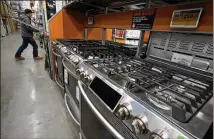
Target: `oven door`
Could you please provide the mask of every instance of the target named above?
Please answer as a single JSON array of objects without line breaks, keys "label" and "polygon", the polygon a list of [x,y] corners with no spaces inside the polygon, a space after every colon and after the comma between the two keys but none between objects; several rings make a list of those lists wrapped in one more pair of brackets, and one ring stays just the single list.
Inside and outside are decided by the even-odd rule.
[{"label": "oven door", "polygon": [[64,98],[65,104],[67,109],[70,116],[76,124],[77,126],[81,125],[79,124],[80,122],[80,114],[79,109],[76,105],[73,99],[70,95],[71,94],[65,93]]},{"label": "oven door", "polygon": [[76,72],[76,68],[67,60],[65,59],[67,58],[63,58],[62,63],[63,63],[64,71],[64,76],[65,92],[67,93],[72,97],[74,101],[76,106],[79,108],[79,90],[77,82],[79,78],[75,73]]},{"label": "oven door", "polygon": [[62,63],[63,63],[64,71],[64,76],[65,92],[64,101],[65,99],[65,104],[70,115],[74,122],[79,126],[80,119],[79,102],[79,89],[77,85],[78,78],[79,77],[74,74],[75,68],[68,62],[69,61],[64,59],[66,58],[63,58]]},{"label": "oven door", "polygon": [[138,139],[113,113],[108,109],[105,106],[96,96],[91,90],[80,81],[78,81],[78,85],[80,89],[80,120],[81,138],[86,139]]},{"label": "oven door", "polygon": [[52,50],[52,51],[55,56],[55,65],[56,69],[55,80],[58,86],[62,89],[64,89],[64,83],[63,78],[64,80],[63,76],[64,78],[63,69],[64,71],[62,63],[62,58],[61,54],[57,51],[53,49]]}]

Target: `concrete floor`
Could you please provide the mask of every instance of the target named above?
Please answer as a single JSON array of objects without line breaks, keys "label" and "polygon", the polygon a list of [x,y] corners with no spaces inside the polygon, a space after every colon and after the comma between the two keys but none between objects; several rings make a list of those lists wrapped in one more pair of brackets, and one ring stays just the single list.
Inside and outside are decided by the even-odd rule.
[{"label": "concrete floor", "polygon": [[[32,47],[30,44],[28,47],[22,54],[26,59],[23,61],[14,61],[14,55],[16,51],[20,45],[22,40],[19,31],[8,36],[1,39],[1,138],[46,138],[67,138],[76,139],[78,138],[78,134],[74,123],[68,114],[68,113],[64,104],[64,100],[57,85],[50,79],[47,73],[44,68],[44,60],[35,62],[32,57]],[[39,55],[44,56],[45,54],[44,49],[39,49]]]}]

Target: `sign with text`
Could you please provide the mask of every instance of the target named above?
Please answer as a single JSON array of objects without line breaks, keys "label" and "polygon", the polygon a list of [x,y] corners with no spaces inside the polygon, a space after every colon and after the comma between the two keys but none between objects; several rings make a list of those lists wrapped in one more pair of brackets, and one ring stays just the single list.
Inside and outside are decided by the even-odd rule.
[{"label": "sign with text", "polygon": [[92,17],[88,17],[88,25],[93,25],[94,21],[94,18]]},{"label": "sign with text", "polygon": [[153,9],[143,10],[133,12],[133,15],[131,28],[144,29],[152,29],[153,24],[155,16],[156,10],[154,7]]},{"label": "sign with text", "polygon": [[193,58],[193,56],[186,55],[177,53],[173,53],[171,60],[173,62],[188,66],[190,66],[192,62]]},{"label": "sign with text", "polygon": [[197,28],[200,18],[202,12],[202,8],[198,8],[194,9],[180,10],[178,10],[174,11],[172,17],[170,27],[181,28]]},{"label": "sign with text", "polygon": [[125,39],[125,30],[116,29],[115,32],[115,38],[121,39]]}]

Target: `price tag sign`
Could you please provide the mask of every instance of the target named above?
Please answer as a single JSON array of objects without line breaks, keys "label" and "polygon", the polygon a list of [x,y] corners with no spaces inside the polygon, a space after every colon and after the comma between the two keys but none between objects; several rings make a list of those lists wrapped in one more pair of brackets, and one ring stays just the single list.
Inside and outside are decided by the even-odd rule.
[{"label": "price tag sign", "polygon": [[173,53],[173,55],[171,61],[177,63],[188,66],[190,66],[192,62],[193,58],[193,56],[190,56],[182,54],[177,53]]},{"label": "price tag sign", "polygon": [[80,87],[76,86],[76,97],[79,102],[80,97],[79,88]]},{"label": "price tag sign", "polygon": [[65,68],[64,70],[64,81],[67,85],[68,83],[68,72]]},{"label": "price tag sign", "polygon": [[200,18],[201,14],[203,9],[201,8],[197,8],[195,9],[190,9],[182,10],[178,10],[174,11],[172,17],[170,27],[173,28],[197,28]]},{"label": "price tag sign", "polygon": [[125,30],[122,30],[116,29],[115,34],[115,38],[125,39],[123,38],[125,38]]}]

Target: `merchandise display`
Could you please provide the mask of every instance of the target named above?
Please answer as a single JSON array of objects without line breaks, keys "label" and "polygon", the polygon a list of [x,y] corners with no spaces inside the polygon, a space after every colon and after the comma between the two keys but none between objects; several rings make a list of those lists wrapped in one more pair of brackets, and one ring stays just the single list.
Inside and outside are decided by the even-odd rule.
[{"label": "merchandise display", "polygon": [[15,13],[14,10],[16,8],[16,4],[13,8],[12,5],[11,7],[12,3],[10,3],[7,1],[2,1],[0,2],[1,8],[1,13],[0,11],[1,21],[2,19],[1,24],[2,22],[1,27],[1,33],[2,35],[0,36],[4,37],[5,35],[9,35],[9,33],[16,31],[16,23],[11,19],[10,15],[13,15]]},{"label": "merchandise display", "polygon": [[[87,41],[80,37],[77,39],[58,39],[57,35],[53,35],[56,39],[52,39],[52,46],[55,57],[54,64],[56,80],[57,84],[63,89],[65,104],[71,117],[78,127],[82,139],[101,138],[112,139],[116,138],[125,139],[175,139],[179,138],[192,139],[198,138],[203,139],[211,135],[209,130],[212,130],[212,106],[211,102],[213,95],[213,68],[212,64],[213,60],[213,50],[212,33],[193,32],[170,30],[151,30],[159,25],[160,11],[164,9],[155,8],[157,9],[133,11],[132,22],[136,27],[131,26],[126,28],[122,27],[113,28],[111,27],[124,18],[118,16],[126,13],[111,14],[107,15],[99,14],[94,19],[94,23],[84,30],[87,36]],[[74,3],[65,8],[71,12],[73,11],[77,12],[76,7],[84,3]],[[97,34],[99,27],[102,34],[101,40],[95,37]],[[117,16],[118,20],[110,21],[110,15]],[[106,22],[97,19],[105,17]],[[70,27],[63,26],[64,31]],[[64,24],[73,23],[67,20]],[[171,22],[167,22],[165,26],[169,26]],[[54,30],[52,24],[50,24],[50,29]],[[201,113],[205,118],[200,118]],[[172,16],[168,16],[169,20],[171,20]],[[143,31],[143,29],[151,29]],[[132,54],[126,52],[134,52]],[[86,112],[89,116],[85,116]],[[97,131],[95,134],[93,130]],[[110,11],[114,8],[108,10]]]},{"label": "merchandise display", "polygon": [[[141,1],[121,0],[114,1],[110,0],[72,0],[68,1],[56,0],[34,1],[36,0],[17,2],[9,2],[1,1],[1,36],[3,41],[7,39],[7,35],[12,33],[10,41],[19,42],[13,37],[19,33],[12,34],[17,29],[14,23],[22,24],[22,30],[26,26],[26,32],[31,29],[31,37],[37,36],[41,47],[37,50],[46,60],[40,62],[28,60],[30,56],[26,56],[27,50],[22,55],[26,60],[14,62],[17,67],[13,69],[23,72],[23,74],[12,70],[20,80],[17,91],[13,87],[11,96],[8,85],[5,85],[3,94],[7,105],[12,106],[17,105],[15,113],[13,110],[7,112],[9,107],[3,104],[4,116],[3,137],[11,138],[16,135],[21,138],[57,138],[92,139],[213,139],[213,133],[213,28],[213,0],[199,0],[193,1],[177,0],[173,1],[167,0],[145,0]],[[29,19],[29,25],[21,21],[22,11],[27,8],[35,12],[26,14]],[[4,80],[10,76],[8,68],[4,70]],[[11,130],[8,130],[5,120],[11,119]],[[15,130],[19,124],[28,127],[21,130]],[[4,43],[3,49],[11,49],[9,45]],[[21,106],[23,99],[27,106]],[[46,72],[41,71],[41,66]],[[21,95],[20,90],[25,93]],[[25,41],[21,46],[23,48]],[[34,54],[36,49],[34,45]],[[8,78],[13,82],[17,82]],[[5,96],[9,92],[9,96]]]}]

